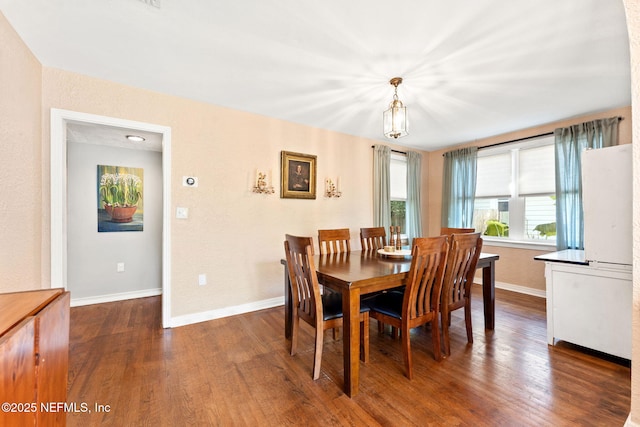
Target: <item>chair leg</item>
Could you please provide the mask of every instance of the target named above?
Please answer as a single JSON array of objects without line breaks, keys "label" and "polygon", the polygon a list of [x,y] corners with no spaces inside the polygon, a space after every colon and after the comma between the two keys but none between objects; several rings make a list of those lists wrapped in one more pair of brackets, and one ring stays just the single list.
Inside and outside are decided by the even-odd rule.
[{"label": "chair leg", "polygon": [[369,359],[369,326],[370,328],[369,313],[365,311],[362,315],[362,320],[360,324],[360,334],[361,338],[360,349],[360,358],[364,363],[368,363]]},{"label": "chair leg", "polygon": [[445,311],[441,313],[442,332],[443,348],[443,352],[446,356],[450,355],[449,327],[448,319],[450,319],[451,312]]},{"label": "chair leg", "polygon": [[402,330],[401,336],[401,340],[405,365],[405,375],[410,381],[413,377],[412,368],[412,361],[410,343],[410,335],[408,326],[403,325]]},{"label": "chair leg", "polygon": [[400,329],[393,326],[391,328],[391,336],[395,339],[397,339],[399,337],[400,333]]},{"label": "chair leg", "polygon": [[439,317],[437,312],[431,323],[432,323],[431,332],[433,345],[434,357],[436,361],[442,361],[441,343],[440,330],[438,323]]},{"label": "chair leg", "polygon": [[339,338],[339,328],[337,327],[332,329],[333,339],[336,340]]},{"label": "chair leg", "polygon": [[383,322],[379,321],[378,322],[378,331],[380,334],[384,333],[384,330],[385,326]]},{"label": "chair leg", "polygon": [[299,325],[299,318],[296,311],[295,313],[294,311],[292,318],[291,332],[290,353],[291,356],[295,355],[297,348],[298,333]]},{"label": "chair leg", "polygon": [[464,308],[465,316],[465,322],[467,335],[468,343],[473,343],[472,325],[471,320],[471,312],[470,299],[466,299]]},{"label": "chair leg", "polygon": [[320,375],[321,363],[323,347],[323,340],[324,330],[321,323],[318,325],[316,325],[315,332],[315,348],[314,353],[313,376],[313,380],[317,380]]}]

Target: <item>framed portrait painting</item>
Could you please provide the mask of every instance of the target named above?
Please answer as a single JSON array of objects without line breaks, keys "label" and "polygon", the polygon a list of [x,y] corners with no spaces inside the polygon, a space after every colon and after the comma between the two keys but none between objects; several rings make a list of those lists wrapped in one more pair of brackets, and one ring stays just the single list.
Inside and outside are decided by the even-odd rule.
[{"label": "framed portrait painting", "polygon": [[281,153],[281,198],[312,199],[316,199],[316,156],[312,155],[283,151]]}]

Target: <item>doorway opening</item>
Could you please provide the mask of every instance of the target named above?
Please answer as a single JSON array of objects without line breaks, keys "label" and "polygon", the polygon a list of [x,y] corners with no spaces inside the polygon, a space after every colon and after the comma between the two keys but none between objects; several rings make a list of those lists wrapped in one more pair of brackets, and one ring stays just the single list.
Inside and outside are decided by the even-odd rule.
[{"label": "doorway opening", "polygon": [[156,134],[160,135],[160,141],[162,156],[162,238],[162,270],[161,275],[162,287],[162,321],[165,328],[171,326],[171,289],[170,276],[171,256],[170,235],[171,203],[170,199],[171,165],[171,128],[164,126],[58,109],[51,109],[51,286],[68,288],[67,276],[68,272],[68,216],[67,212],[68,194],[67,174],[68,170],[68,132],[70,126],[99,126],[105,129],[110,127],[129,130],[133,132]]}]

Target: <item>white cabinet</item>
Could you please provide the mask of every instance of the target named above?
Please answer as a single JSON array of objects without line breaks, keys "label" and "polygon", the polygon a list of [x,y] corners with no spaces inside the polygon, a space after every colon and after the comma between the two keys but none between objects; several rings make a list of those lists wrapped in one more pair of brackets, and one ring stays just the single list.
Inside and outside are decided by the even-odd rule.
[{"label": "white cabinet", "polygon": [[[556,340],[561,340],[623,358],[631,359],[632,327],[632,277],[631,266],[614,267],[604,264],[586,265],[546,261],[545,270],[547,293],[547,335],[549,344],[554,345]],[[543,256],[535,259],[544,260]]]}]

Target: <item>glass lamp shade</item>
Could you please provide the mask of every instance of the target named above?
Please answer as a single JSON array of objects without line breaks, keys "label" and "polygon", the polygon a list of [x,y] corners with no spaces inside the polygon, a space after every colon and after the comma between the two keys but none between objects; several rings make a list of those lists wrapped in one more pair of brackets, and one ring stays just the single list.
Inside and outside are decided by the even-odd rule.
[{"label": "glass lamp shade", "polygon": [[408,118],[406,109],[400,100],[395,99],[391,103],[388,110],[384,111],[383,116],[383,129],[384,135],[388,138],[392,138],[396,139],[408,135]]}]

